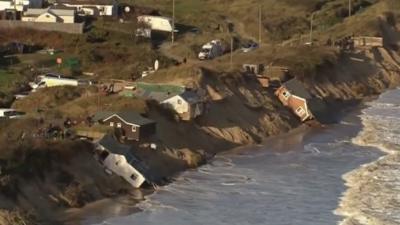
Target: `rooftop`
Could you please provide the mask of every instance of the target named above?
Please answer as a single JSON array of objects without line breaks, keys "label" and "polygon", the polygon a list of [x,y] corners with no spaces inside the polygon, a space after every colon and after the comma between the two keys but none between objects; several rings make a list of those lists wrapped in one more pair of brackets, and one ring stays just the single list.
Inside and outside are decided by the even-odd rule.
[{"label": "rooftop", "polygon": [[114,113],[106,118],[102,119],[105,121],[114,116],[116,116],[123,120],[125,122],[129,124],[131,124],[141,126],[155,123],[154,121],[146,118],[142,116],[138,113],[133,111],[126,111],[122,112]]},{"label": "rooftop", "polygon": [[290,91],[291,94],[298,96],[305,99],[311,99],[312,97],[308,90],[307,91],[305,87],[298,79],[294,78],[284,83],[283,86]]},{"label": "rooftop", "polygon": [[48,8],[40,9],[32,8],[28,8],[26,12],[24,12],[24,15],[27,16],[38,16],[44,13],[48,12],[58,16],[74,16],[75,14],[75,9],[62,9]]}]

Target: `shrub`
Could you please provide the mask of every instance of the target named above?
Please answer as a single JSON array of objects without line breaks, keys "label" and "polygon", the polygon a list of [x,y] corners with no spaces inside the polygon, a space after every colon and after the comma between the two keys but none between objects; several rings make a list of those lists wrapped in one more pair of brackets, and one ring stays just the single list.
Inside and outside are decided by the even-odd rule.
[{"label": "shrub", "polygon": [[107,38],[109,34],[109,32],[102,30],[101,30],[94,28],[88,33],[86,37],[86,41],[90,43],[101,43],[107,40]]}]

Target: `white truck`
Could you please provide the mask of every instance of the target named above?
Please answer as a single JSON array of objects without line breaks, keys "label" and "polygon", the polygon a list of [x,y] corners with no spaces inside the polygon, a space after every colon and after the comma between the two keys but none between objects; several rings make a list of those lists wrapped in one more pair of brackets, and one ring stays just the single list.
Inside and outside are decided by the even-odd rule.
[{"label": "white truck", "polygon": [[177,32],[177,30],[175,30],[173,22],[171,18],[159,16],[146,15],[142,15],[137,17],[138,23],[141,24],[147,25],[151,30],[155,30],[169,32]]},{"label": "white truck", "polygon": [[58,74],[49,73],[47,74],[38,76],[35,82],[30,82],[29,84],[32,89],[35,90],[39,88],[49,87],[62,86],[76,86],[91,85],[91,82],[89,81],[80,80],[68,77],[63,76]]},{"label": "white truck", "polygon": [[0,110],[0,118],[10,119],[19,118],[25,115],[25,113],[21,112],[18,111],[14,109],[2,108]]},{"label": "white truck", "polygon": [[212,40],[212,41],[203,45],[201,50],[199,54],[198,53],[198,58],[201,60],[213,59],[222,55],[223,55],[224,51],[224,48],[222,42],[219,40]]}]

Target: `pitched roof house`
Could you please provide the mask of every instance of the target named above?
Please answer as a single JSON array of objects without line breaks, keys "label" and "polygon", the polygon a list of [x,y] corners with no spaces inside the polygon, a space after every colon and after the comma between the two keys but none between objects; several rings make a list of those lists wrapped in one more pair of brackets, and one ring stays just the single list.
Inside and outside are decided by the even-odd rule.
[{"label": "pitched roof house", "polygon": [[68,7],[75,7],[78,13],[78,14],[82,15],[99,16],[113,16],[117,14],[117,10],[118,10],[116,1],[114,0],[57,0],[57,4],[60,5],[64,5]]},{"label": "pitched roof house", "polygon": [[328,113],[326,105],[321,99],[313,97],[301,82],[295,78],[284,83],[281,87],[276,90],[275,94],[284,105],[292,110],[295,115],[299,117],[302,122],[308,120],[315,119],[323,123],[328,123],[332,120]]},{"label": "pitched roof house", "polygon": [[22,21],[31,22],[39,22],[60,23],[75,23],[75,18],[76,10],[73,8],[67,8],[61,9],[53,8],[37,9],[33,9],[29,8],[28,10],[24,12],[22,17],[21,19]]},{"label": "pitched roof house", "polygon": [[195,118],[203,114],[204,110],[204,101],[202,97],[200,95],[193,91],[188,91],[188,90],[180,94],[173,96],[162,101],[161,104],[165,105],[167,107],[172,109],[179,115],[182,120],[187,120],[187,121]]},{"label": "pitched roof house", "polygon": [[105,114],[104,118],[99,119],[103,123],[115,128],[117,130],[121,132],[122,136],[129,140],[141,141],[141,139],[149,137],[155,134],[156,130],[156,123],[153,121],[142,116],[136,112],[132,111],[125,111],[121,112],[109,114]]},{"label": "pitched roof house", "polygon": [[98,143],[101,152],[99,155],[100,160],[104,166],[115,174],[122,177],[124,179],[134,187],[138,188],[147,180],[143,174],[141,166],[141,162],[131,153],[131,148],[130,146],[119,143],[116,139],[109,135],[105,135]]},{"label": "pitched roof house", "polygon": [[171,109],[179,115],[180,119],[188,121],[197,117],[203,114],[204,110],[204,98],[196,92],[191,90],[186,90],[179,92],[169,92],[142,90],[137,90],[135,95],[141,98],[154,100],[165,107]]}]

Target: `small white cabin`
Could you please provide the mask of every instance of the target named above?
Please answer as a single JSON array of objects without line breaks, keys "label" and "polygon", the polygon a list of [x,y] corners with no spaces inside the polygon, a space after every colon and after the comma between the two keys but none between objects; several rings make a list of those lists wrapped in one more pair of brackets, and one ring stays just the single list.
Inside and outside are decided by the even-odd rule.
[{"label": "small white cabin", "polygon": [[60,23],[74,23],[75,21],[75,10],[73,9],[59,9],[48,8],[44,9],[29,9],[25,12],[24,13],[21,19],[22,21],[31,22],[39,22]]},{"label": "small white cabin", "polygon": [[168,108],[172,109],[179,115],[182,120],[190,120],[195,118],[203,114],[204,110],[204,102],[201,97],[196,92],[192,91],[186,91],[178,95],[173,96],[161,102],[161,104],[165,105]]}]

